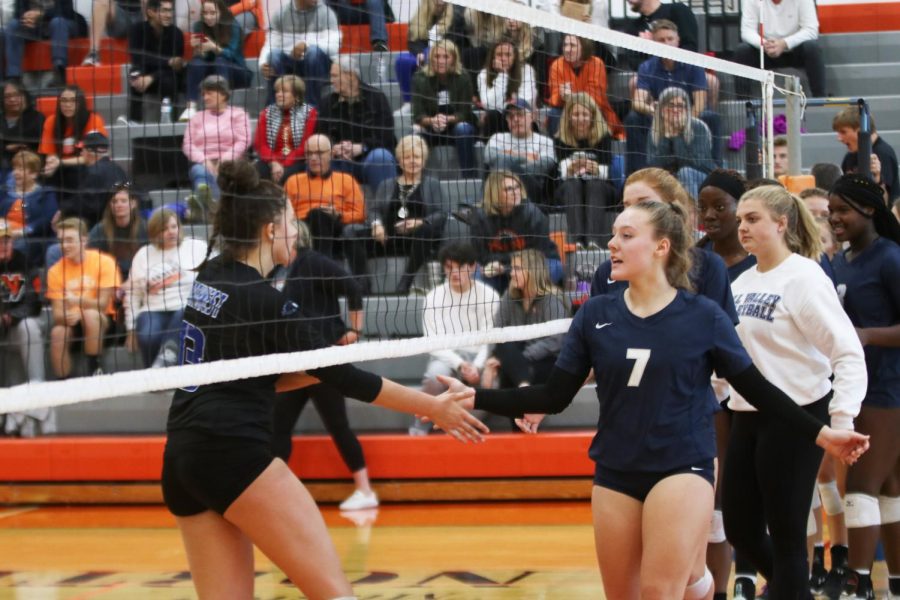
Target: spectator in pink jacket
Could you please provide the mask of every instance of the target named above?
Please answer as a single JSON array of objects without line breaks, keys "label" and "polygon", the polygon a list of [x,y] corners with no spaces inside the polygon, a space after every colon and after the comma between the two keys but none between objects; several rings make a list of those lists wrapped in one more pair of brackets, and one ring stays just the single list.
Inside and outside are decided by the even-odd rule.
[{"label": "spectator in pink jacket", "polygon": [[226,78],[219,75],[210,75],[201,82],[201,94],[205,109],[191,117],[183,139],[183,151],[193,164],[190,170],[190,177],[194,194],[190,209],[206,213],[213,199],[218,200],[220,192],[216,180],[220,163],[226,161],[240,159],[248,148],[251,140],[250,122],[247,114],[242,108],[229,106],[230,89]]}]

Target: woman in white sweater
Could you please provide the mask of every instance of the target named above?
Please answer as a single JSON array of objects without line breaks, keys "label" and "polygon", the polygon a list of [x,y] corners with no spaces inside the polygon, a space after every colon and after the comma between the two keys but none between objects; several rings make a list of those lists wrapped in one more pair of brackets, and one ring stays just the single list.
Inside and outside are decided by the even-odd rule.
[{"label": "woman in white sweater", "polygon": [[200,240],[183,238],[181,227],[175,212],[166,208],[160,208],[153,213],[148,222],[148,235],[150,243],[140,248],[134,256],[128,282],[124,286],[126,296],[124,301],[128,348],[133,351],[140,350],[144,366],[167,366],[175,362],[183,312],[196,275],[195,269],[203,261],[207,251],[207,244]]},{"label": "woman in white sweater", "polygon": [[537,94],[535,74],[533,69],[522,57],[520,51],[511,40],[505,39],[495,43],[488,53],[486,64],[477,77],[477,89],[480,100],[485,112],[482,118],[482,134],[486,139],[495,133],[508,131],[504,115],[506,105],[522,98],[534,107]]},{"label": "woman in white sweater", "polygon": [[[744,249],[757,258],[757,265],[741,274],[731,285],[740,322],[736,329],[742,342],[763,375],[816,418],[838,429],[851,429],[866,392],[867,381],[863,350],[850,320],[841,308],[834,286],[817,262],[822,250],[817,224],[803,203],[780,186],[763,186],[744,193],[737,209],[739,239]],[[755,565],[768,581],[770,598],[808,598],[810,593],[806,548],[806,524],[822,452],[802,442],[784,423],[762,416],[733,389],[729,406],[735,413],[723,480],[723,514],[728,540]]]}]

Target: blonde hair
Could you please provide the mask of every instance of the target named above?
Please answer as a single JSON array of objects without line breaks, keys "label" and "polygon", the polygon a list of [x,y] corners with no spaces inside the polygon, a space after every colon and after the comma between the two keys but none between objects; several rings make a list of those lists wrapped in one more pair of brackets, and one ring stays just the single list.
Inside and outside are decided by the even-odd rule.
[{"label": "blonde hair", "polygon": [[526,190],[520,178],[515,174],[510,171],[504,170],[495,170],[490,173],[484,182],[483,199],[483,209],[487,215],[496,215],[500,214],[500,206],[503,192],[504,182],[507,179],[513,179],[519,185],[523,203],[526,199]]},{"label": "blonde hair", "polygon": [[170,219],[175,218],[179,226],[178,243],[179,247],[183,239],[183,229],[179,220],[176,212],[168,208],[162,207],[153,212],[148,219],[147,224],[147,229],[148,237],[152,244],[160,249],[162,246],[162,236]]},{"label": "blonde hair", "polygon": [[653,189],[665,202],[678,204],[685,213],[691,226],[696,226],[696,209],[694,200],[674,175],[663,169],[655,167],[650,167],[633,172],[626,180],[623,189],[634,183],[644,183]]},{"label": "blonde hair", "polygon": [[296,219],[295,222],[298,232],[296,247],[301,249],[306,248],[310,248],[312,245],[312,235],[306,222],[300,219]]},{"label": "blonde hair", "polygon": [[56,226],[57,232],[60,236],[64,230],[76,230],[79,234],[81,238],[86,238],[88,234],[88,228],[86,222],[79,218],[75,217],[69,217],[59,221]]},{"label": "blonde hair", "polygon": [[585,92],[578,92],[569,96],[565,104],[559,128],[558,139],[569,146],[578,147],[578,141],[575,137],[571,122],[572,115],[576,106],[582,106],[590,110],[592,124],[587,142],[592,147],[596,145],[604,138],[610,135],[610,131],[608,125],[602,113],[591,95]]},{"label": "blonde hair", "polygon": [[532,298],[553,294],[559,294],[560,290],[551,282],[548,260],[545,255],[537,249],[528,248],[514,252],[510,256],[510,261],[519,261],[527,274],[526,286],[528,290],[522,290],[510,285],[509,291],[512,298],[521,298],[525,296]]},{"label": "blonde hair", "polygon": [[409,23],[408,39],[411,41],[424,41],[429,39],[429,30],[436,25],[439,34],[442,38],[450,28],[453,20],[454,5],[445,2],[442,15],[436,19],[436,0],[422,0],[419,4]]},{"label": "blonde hair", "polygon": [[466,21],[472,33],[470,37],[474,46],[483,47],[491,47],[498,42],[504,40],[510,40],[517,48],[523,62],[530,57],[534,50],[533,31],[530,25],[520,22],[518,27],[513,34],[508,30],[506,18],[471,9],[466,9],[465,14]]},{"label": "blonde hair", "polygon": [[441,39],[432,45],[428,58],[428,61],[423,70],[426,75],[430,77],[437,74],[433,66],[437,50],[442,49],[449,53],[453,58],[453,62],[449,71],[458,75],[462,73],[462,67],[460,57],[460,53],[455,43],[446,39]]},{"label": "blonde hair", "polygon": [[401,137],[395,148],[395,156],[399,161],[403,153],[410,151],[414,152],[416,151],[421,152],[423,163],[427,161],[429,154],[429,149],[426,141],[421,136],[412,134]]},{"label": "blonde hair", "polygon": [[648,220],[654,232],[654,236],[657,240],[668,239],[671,244],[664,269],[667,281],[674,287],[693,291],[693,285],[689,277],[692,267],[691,249],[693,245],[692,228],[688,221],[688,215],[678,203],[665,203],[650,201],[643,201],[629,208],[643,211],[648,213]]},{"label": "blonde hair", "polygon": [[689,94],[683,89],[679,87],[668,87],[661,92],[658,99],[654,113],[651,130],[651,136],[654,144],[658,144],[664,137],[664,119],[663,112],[664,108],[674,100],[679,99],[683,100],[685,105],[684,114],[684,125],[681,136],[685,143],[689,145],[693,139],[693,122],[697,120],[692,115],[692,106]]},{"label": "blonde hair", "polygon": [[24,170],[34,173],[39,173],[41,169],[41,159],[39,155],[29,150],[20,150],[11,158],[11,164],[14,168],[20,162]]},{"label": "blonde hair", "polygon": [[784,242],[790,251],[814,260],[818,261],[823,251],[820,236],[819,227],[803,201],[797,196],[789,192],[781,186],[768,185],[755,188],[747,192],[741,197],[740,202],[754,199],[764,204],[770,215],[775,221],[786,216],[787,223],[783,237]]}]

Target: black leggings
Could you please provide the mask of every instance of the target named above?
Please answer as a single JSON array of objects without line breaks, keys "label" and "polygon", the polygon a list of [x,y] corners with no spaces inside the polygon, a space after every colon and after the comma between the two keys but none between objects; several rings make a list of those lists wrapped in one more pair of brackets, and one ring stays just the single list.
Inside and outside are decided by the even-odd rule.
[{"label": "black leggings", "polygon": [[325,426],[349,470],[354,473],[366,467],[363,451],[359,441],[349,425],[344,396],[334,387],[324,384],[319,384],[310,387],[278,394],[275,406],[273,421],[272,451],[277,456],[287,461],[290,456],[292,447],[292,434],[295,424],[307,402],[311,399]]},{"label": "black leggings", "polygon": [[[789,425],[756,412],[735,412],[722,483],[722,507],[727,538],[737,551],[749,559],[769,582],[769,600],[806,600],[810,595],[806,545],[806,526],[818,469],[824,453],[819,447],[799,437]],[[805,407],[806,411],[824,423],[828,421],[829,395]]]}]

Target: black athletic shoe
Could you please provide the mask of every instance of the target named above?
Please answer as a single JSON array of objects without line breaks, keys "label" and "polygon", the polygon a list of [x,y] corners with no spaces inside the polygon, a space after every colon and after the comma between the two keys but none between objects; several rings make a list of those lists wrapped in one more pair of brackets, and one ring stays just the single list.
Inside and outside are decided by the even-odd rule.
[{"label": "black athletic shoe", "polygon": [[876,599],[870,574],[861,575],[856,573],[851,573],[848,577],[849,581],[848,585],[840,597],[843,600],[876,600]]},{"label": "black athletic shoe", "polygon": [[735,600],[754,600],[756,597],[756,592],[755,585],[751,579],[744,577],[739,577],[735,579],[733,598]]},{"label": "black athletic shoe", "polygon": [[810,581],[810,588],[813,593],[818,594],[822,594],[829,572],[825,569],[824,562],[819,560],[819,556],[815,556],[813,561],[811,570]]},{"label": "black athletic shoe", "polygon": [[835,567],[828,573],[824,583],[820,592],[825,599],[830,600],[839,600],[847,585],[848,579],[848,574],[846,569],[841,567]]}]

